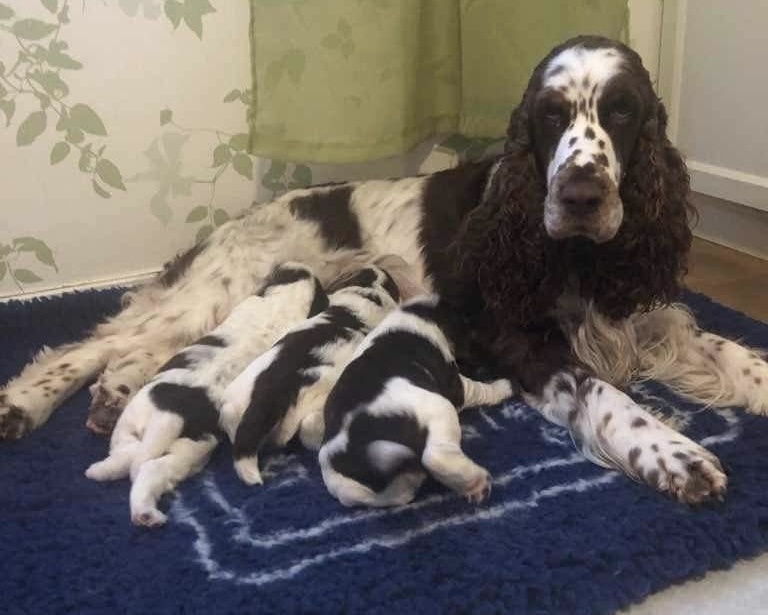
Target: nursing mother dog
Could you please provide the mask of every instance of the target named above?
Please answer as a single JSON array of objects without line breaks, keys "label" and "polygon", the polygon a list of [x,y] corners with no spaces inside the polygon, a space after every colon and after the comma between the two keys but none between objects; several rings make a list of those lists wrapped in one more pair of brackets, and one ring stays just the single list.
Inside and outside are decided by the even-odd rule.
[{"label": "nursing mother dog", "polygon": [[[181,256],[153,282],[137,290],[122,311],[96,328],[85,340],[44,351],[0,392],[0,438],[15,439],[42,425],[61,401],[93,378],[92,424],[108,431],[130,398],[170,355],[214,329],[239,302],[256,290],[276,263],[297,259],[312,265],[323,286],[346,271],[370,264],[384,254],[397,253],[415,270],[415,283],[438,295],[466,319],[465,335],[456,341],[456,359],[469,376],[478,368],[521,384],[527,402],[547,419],[567,429],[583,455],[683,502],[696,503],[724,496],[727,479],[715,455],[660,421],[620,390],[634,377],[652,377],[697,402],[713,406],[741,406],[752,413],[768,413],[768,364],[749,348],[700,330],[687,310],[676,303],[691,241],[689,179],[682,158],[666,136],[667,115],[636,52],[621,43],[595,36],[581,36],[555,47],[538,65],[509,121],[503,155],[421,177],[344,183],[294,191],[222,225],[210,237]],[[57,393],[45,396],[36,383],[47,378]]]}]

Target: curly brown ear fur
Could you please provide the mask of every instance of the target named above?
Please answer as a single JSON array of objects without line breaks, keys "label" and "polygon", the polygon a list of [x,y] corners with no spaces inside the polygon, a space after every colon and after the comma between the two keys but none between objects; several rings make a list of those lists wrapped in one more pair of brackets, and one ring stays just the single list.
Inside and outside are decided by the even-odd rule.
[{"label": "curly brown ear fur", "polygon": [[533,102],[533,83],[540,77],[535,73],[521,103],[512,113],[507,133],[505,152],[498,162],[481,205],[471,212],[465,220],[456,243],[461,277],[475,276],[484,307],[491,312],[497,326],[502,328],[526,326],[552,307],[562,290],[565,267],[556,257],[557,248],[547,235],[543,225],[541,209],[546,193],[545,179],[538,169],[531,141],[529,115]]},{"label": "curly brown ear fur", "polygon": [[591,272],[585,270],[580,277],[582,295],[593,298],[599,310],[611,318],[624,318],[637,309],[648,309],[673,301],[679,294],[692,238],[689,223],[695,212],[689,201],[689,177],[681,156],[668,139],[666,133],[667,118],[665,109],[659,100],[655,98],[652,111],[643,126],[620,188],[620,192],[624,206],[624,220],[615,238],[602,245],[591,248],[594,254],[587,265]]}]

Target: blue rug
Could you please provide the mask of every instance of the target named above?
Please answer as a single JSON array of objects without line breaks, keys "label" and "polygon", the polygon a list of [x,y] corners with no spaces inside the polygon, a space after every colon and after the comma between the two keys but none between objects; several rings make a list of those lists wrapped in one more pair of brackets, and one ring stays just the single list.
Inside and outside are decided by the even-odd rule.
[{"label": "blue rug", "polygon": [[[768,420],[735,410],[701,412],[658,386],[646,385],[634,389],[634,397],[665,412],[678,414],[687,425],[685,432],[711,447],[721,458],[731,481],[726,503],[692,510],[579,458],[562,430],[550,425],[519,403],[465,415],[467,453],[490,470],[496,480],[489,502],[475,508],[430,483],[413,505],[399,510],[349,512],[324,491],[313,456],[296,448],[266,461],[266,487],[247,488],[236,479],[227,447],[220,448],[206,472],[183,485],[177,495],[163,503],[171,512],[168,526],[157,530],[132,528],[127,511],[128,482],[100,484],[85,479],[83,469],[106,454],[107,442],[84,429],[88,394],[83,390],[57,412],[46,426],[20,442],[0,445],[0,602],[5,613],[295,613],[571,613],[610,613],[667,586],[760,553],[768,548]],[[0,306],[0,383],[14,375],[38,346],[74,340],[99,317],[118,309],[118,292],[104,291]],[[768,348],[768,327],[692,293],[686,297],[704,327]]]}]

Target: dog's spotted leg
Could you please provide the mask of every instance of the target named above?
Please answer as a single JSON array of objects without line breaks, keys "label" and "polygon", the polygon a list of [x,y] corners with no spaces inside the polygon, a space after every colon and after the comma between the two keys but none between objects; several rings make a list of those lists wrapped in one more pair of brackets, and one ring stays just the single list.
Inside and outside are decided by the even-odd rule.
[{"label": "dog's spotted leg", "polygon": [[712,498],[722,498],[726,489],[727,479],[717,458],[711,453],[644,410],[625,394],[609,384],[596,378],[573,372],[561,372],[550,379],[539,395],[526,394],[524,399],[547,419],[568,429],[576,445],[587,458],[602,466],[621,470],[631,478],[649,485],[685,503],[696,504]]},{"label": "dog's spotted leg", "polygon": [[715,395],[722,390],[723,399],[715,401],[716,405],[740,405],[754,413],[768,415],[768,363],[756,351],[712,333],[703,332],[697,329],[692,332],[692,338],[685,355],[694,367],[709,373],[711,378],[716,378],[717,384],[713,386]]},{"label": "dog's spotted leg", "polygon": [[19,438],[45,422],[56,407],[98,373],[106,364],[111,351],[112,338],[100,338],[95,336],[81,343],[65,345],[54,349],[45,348],[36,355],[33,361],[26,366],[19,376],[10,381],[0,393],[0,440],[13,440]]}]

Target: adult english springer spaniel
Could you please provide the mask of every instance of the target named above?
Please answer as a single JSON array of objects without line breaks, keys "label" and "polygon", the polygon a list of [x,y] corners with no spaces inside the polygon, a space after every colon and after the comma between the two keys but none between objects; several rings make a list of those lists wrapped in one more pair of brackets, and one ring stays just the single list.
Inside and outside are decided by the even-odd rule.
[{"label": "adult english springer spaniel", "polygon": [[536,68],[521,102],[511,115],[503,156],[422,177],[320,186],[292,192],[271,203],[252,208],[171,263],[155,281],[131,294],[122,312],[96,328],[87,340],[42,352],[0,394],[0,438],[14,439],[41,425],[61,400],[95,377],[91,425],[108,430],[132,394],[173,354],[223,321],[234,306],[257,289],[274,264],[290,259],[311,263],[322,284],[391,252],[407,260],[412,284],[436,292],[466,318],[466,339],[457,341],[456,355],[463,369],[473,365],[519,382],[528,402],[546,418],[568,429],[582,452],[597,463],[617,469],[680,500],[693,503],[724,495],[727,479],[714,455],[646,412],[617,388],[636,377],[653,377],[705,404],[741,405],[756,413],[768,413],[768,364],[747,348],[699,330],[686,309],[671,303],[679,291],[691,237],[688,175],[680,156],[666,137],[666,115],[638,55],[622,43],[587,35],[558,46]]}]

